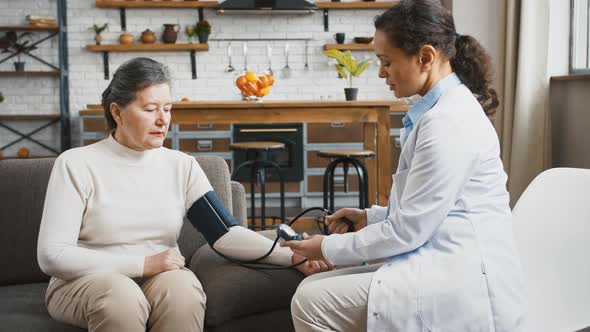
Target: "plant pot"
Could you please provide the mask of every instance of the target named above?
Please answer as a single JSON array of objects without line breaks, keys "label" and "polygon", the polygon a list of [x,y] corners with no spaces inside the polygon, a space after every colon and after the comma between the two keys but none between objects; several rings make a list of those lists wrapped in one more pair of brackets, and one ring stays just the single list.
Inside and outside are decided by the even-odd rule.
[{"label": "plant pot", "polygon": [[94,39],[96,44],[97,45],[101,45],[102,37],[100,34],[96,34]]},{"label": "plant pot", "polygon": [[199,33],[198,36],[199,43],[207,43],[208,41],[209,34],[207,33]]},{"label": "plant pot", "polygon": [[25,62],[14,62],[15,71],[19,71],[20,72],[24,71],[25,66]]},{"label": "plant pot", "polygon": [[352,101],[357,100],[358,88],[344,88],[345,93],[345,97],[347,101]]}]

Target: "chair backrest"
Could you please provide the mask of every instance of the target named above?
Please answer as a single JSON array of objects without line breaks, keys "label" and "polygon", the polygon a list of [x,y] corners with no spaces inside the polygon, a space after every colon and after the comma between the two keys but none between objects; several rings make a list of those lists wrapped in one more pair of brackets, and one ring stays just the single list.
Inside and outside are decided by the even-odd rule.
[{"label": "chair backrest", "polygon": [[535,178],[522,195],[513,210],[514,232],[524,270],[528,296],[528,331],[544,332],[575,331],[590,326],[590,169],[556,168],[545,171]]}]

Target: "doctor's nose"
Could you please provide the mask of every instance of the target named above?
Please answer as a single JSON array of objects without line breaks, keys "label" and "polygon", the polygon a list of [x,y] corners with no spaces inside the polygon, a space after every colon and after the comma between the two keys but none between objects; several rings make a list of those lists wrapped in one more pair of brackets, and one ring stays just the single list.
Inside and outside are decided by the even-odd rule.
[{"label": "doctor's nose", "polygon": [[378,77],[381,78],[387,78],[387,76],[388,76],[386,71],[385,71],[381,65],[379,67],[378,73]]}]

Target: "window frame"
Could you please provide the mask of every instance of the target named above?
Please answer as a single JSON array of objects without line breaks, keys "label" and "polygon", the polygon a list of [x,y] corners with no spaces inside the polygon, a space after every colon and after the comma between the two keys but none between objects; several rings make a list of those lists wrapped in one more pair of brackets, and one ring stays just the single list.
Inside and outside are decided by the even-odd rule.
[{"label": "window frame", "polygon": [[586,27],[587,31],[586,38],[587,39],[586,44],[587,48],[586,53],[586,68],[574,68],[574,31],[575,27],[574,20],[575,16],[574,9],[576,0],[570,0],[570,26],[569,47],[569,74],[590,74],[590,1],[588,1],[588,4],[586,20]]}]

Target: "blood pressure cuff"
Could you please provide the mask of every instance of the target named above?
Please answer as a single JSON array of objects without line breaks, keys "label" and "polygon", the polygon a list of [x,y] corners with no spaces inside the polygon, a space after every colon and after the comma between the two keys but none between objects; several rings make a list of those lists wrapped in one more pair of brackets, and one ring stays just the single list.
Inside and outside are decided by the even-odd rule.
[{"label": "blood pressure cuff", "polygon": [[210,191],[205,194],[192,205],[187,212],[187,217],[192,224],[205,238],[211,247],[220,238],[228,232],[231,227],[238,225],[238,224],[213,191]]}]

